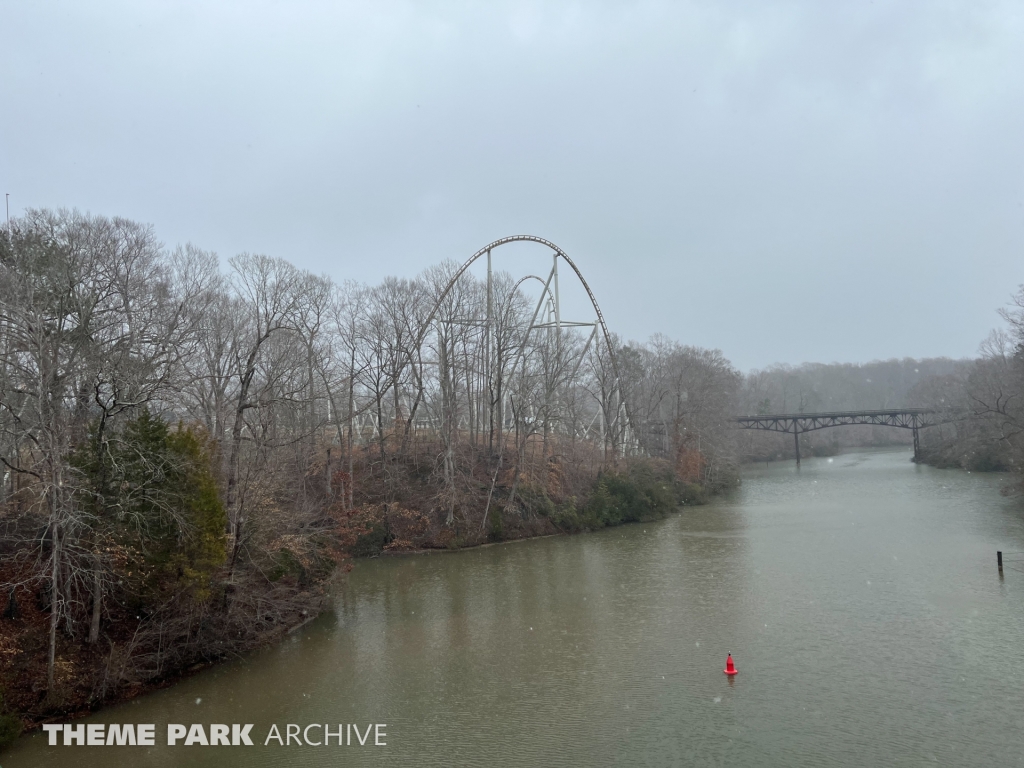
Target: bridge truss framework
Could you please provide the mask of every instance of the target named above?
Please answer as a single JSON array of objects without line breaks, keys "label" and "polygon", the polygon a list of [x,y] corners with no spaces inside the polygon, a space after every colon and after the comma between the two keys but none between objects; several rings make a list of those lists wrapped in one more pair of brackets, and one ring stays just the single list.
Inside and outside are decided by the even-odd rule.
[{"label": "bridge truss framework", "polygon": [[781,414],[744,416],[735,420],[742,429],[769,431],[793,434],[797,466],[800,462],[799,435],[805,432],[846,425],[868,425],[887,426],[913,430],[914,459],[918,460],[920,451],[919,430],[942,423],[934,409],[911,408],[906,409],[896,409],[815,413]]}]

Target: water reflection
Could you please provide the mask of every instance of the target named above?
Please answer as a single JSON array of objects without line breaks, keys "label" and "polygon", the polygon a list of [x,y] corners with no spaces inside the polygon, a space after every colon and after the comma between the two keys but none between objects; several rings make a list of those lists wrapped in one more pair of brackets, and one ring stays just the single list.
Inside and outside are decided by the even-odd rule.
[{"label": "water reflection", "polygon": [[[153,749],[140,754],[135,765],[356,765],[852,765],[914,763],[971,764],[1016,761],[1023,745],[1020,706],[1024,573],[997,577],[994,551],[1024,551],[1024,524],[1016,501],[999,496],[1001,478],[915,467],[906,452],[880,451],[805,461],[798,473],[792,462],[750,468],[743,485],[730,497],[656,523],[461,552],[361,562],[336,593],[334,611],[278,647],[94,717],[101,722],[256,722],[255,733],[264,734],[271,723],[387,722],[388,748],[309,748]],[[64,765],[71,754],[82,767],[125,764],[137,753],[114,748],[49,749],[31,737],[2,759],[3,765]],[[721,673],[730,650],[740,671],[734,680]]]}]

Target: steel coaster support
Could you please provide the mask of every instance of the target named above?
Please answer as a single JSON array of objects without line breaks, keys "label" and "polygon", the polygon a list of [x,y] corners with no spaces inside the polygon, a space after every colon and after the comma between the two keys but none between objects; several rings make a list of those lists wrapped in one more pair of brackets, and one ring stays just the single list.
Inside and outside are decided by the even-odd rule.
[{"label": "steel coaster support", "polygon": [[[549,283],[554,279],[555,291],[554,303],[556,332],[560,337],[561,325],[560,311],[557,295],[557,261],[560,256],[573,270],[588,296],[592,304],[608,350],[616,385],[621,381],[610,333],[599,305],[591,289],[579,269],[568,255],[551,241],[532,235],[513,235],[495,241],[482,248],[465,262],[453,276],[428,315],[416,343],[421,344],[433,318],[441,304],[453,288],[457,281],[474,262],[485,254],[489,254],[495,248],[513,242],[534,242],[544,245],[554,251],[552,272],[549,276]],[[529,330],[532,330],[544,298],[544,291],[540,300]],[[631,424],[627,405],[622,399],[622,406],[627,424]],[[521,353],[525,352],[525,337]]]}]

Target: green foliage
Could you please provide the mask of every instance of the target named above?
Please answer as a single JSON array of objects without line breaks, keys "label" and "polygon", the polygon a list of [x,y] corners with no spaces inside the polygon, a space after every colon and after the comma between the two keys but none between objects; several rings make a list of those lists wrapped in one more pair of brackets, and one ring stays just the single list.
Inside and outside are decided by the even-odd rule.
[{"label": "green foliage", "polygon": [[986,444],[969,454],[965,463],[968,470],[982,472],[1006,472],[1012,470],[1012,463],[1005,446],[994,444]]},{"label": "green foliage", "polygon": [[677,497],[681,505],[702,505],[708,503],[709,497],[709,493],[705,487],[697,483],[677,482],[676,487]]},{"label": "green foliage", "polygon": [[964,469],[977,472],[1007,472],[1015,470],[1013,460],[1006,447],[996,444],[988,444],[974,450],[963,451],[962,446],[952,443],[947,449],[922,447],[917,462],[943,469]]},{"label": "green foliage", "polygon": [[351,550],[351,554],[356,557],[368,557],[380,555],[391,540],[386,518],[381,518],[368,521],[365,531],[359,535]]},{"label": "green foliage", "polygon": [[192,429],[171,430],[166,422],[144,410],[115,433],[92,424],[88,442],[76,451],[70,460],[81,476],[80,501],[97,520],[94,546],[112,566],[118,567],[120,579],[143,604],[169,591],[186,592],[197,601],[210,599],[212,574],[226,561],[225,514],[211,467],[210,452],[203,438]]},{"label": "green foliage", "polygon": [[210,595],[210,577],[226,560],[225,530],[227,522],[226,512],[221,502],[208,451],[204,442],[193,430],[179,430],[166,436],[166,444],[171,464],[177,467],[176,484],[171,495],[178,498],[185,525],[178,532],[176,545],[170,558],[170,564],[178,570],[180,576],[193,592],[195,598],[205,601]]},{"label": "green foliage", "polygon": [[555,519],[559,510],[545,490],[523,482],[518,491],[518,503],[522,505],[527,514]]},{"label": "green foliage", "polygon": [[493,506],[488,517],[489,526],[488,537],[490,541],[495,542],[503,541],[505,537],[502,513],[500,509]]},{"label": "green foliage", "polygon": [[304,574],[304,569],[298,558],[289,549],[280,549],[273,557],[274,565],[268,573],[268,579],[272,582],[278,581],[285,576],[291,574],[297,575],[301,578]]},{"label": "green foliage", "polygon": [[0,750],[11,744],[16,740],[21,733],[23,727],[21,719],[14,714],[6,711],[4,704],[2,692],[0,692]]},{"label": "green foliage", "polygon": [[698,484],[679,481],[667,464],[642,460],[632,460],[619,472],[605,472],[600,475],[582,508],[578,508],[574,500],[561,506],[552,517],[556,525],[563,530],[590,530],[632,522],[650,521],[663,518],[683,504],[705,503],[705,490]]}]

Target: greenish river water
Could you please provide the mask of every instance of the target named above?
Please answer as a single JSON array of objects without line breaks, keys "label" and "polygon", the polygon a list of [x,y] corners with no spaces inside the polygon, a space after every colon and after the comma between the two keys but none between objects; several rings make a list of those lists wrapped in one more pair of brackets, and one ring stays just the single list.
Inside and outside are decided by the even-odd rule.
[{"label": "greenish river water", "polygon": [[[85,722],[156,724],[157,744],[164,742],[167,723],[253,723],[253,747],[47,747],[44,734],[30,735],[0,757],[1,766],[497,766],[756,766],[1008,765],[1024,763],[1024,564],[1009,554],[1004,578],[996,572],[995,551],[1024,552],[1024,514],[1019,501],[999,495],[1007,478],[914,466],[905,451],[878,451],[750,468],[732,497],[653,523],[458,552],[361,561],[336,593],[335,609],[274,648],[216,668],[131,703],[105,710]],[[274,722],[284,735],[287,723],[386,723],[386,747],[262,745]],[[722,673],[727,651],[732,653],[740,673],[731,680]]]}]

